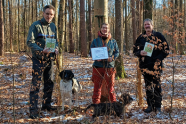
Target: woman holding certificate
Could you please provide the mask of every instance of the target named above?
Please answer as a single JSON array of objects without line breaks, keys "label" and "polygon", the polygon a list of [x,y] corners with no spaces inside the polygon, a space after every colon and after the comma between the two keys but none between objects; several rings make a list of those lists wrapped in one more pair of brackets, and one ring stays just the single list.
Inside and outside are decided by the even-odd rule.
[{"label": "woman holding certificate", "polygon": [[169,47],[167,42],[164,36],[160,33],[153,30],[153,23],[151,19],[145,19],[144,22],[144,26],[145,32],[138,37],[135,44],[134,45],[134,49],[133,51],[134,55],[138,57],[139,59],[139,65],[142,73],[144,77],[145,85],[147,100],[148,107],[144,111],[144,112],[149,113],[153,111],[156,111],[161,112],[161,106],[162,96],[161,89],[160,78],[162,70],[162,61],[169,53]]},{"label": "woman holding certificate", "polygon": [[119,49],[116,40],[112,39],[111,37],[109,24],[104,23],[101,25],[101,29],[98,33],[98,37],[92,41],[91,46],[91,56],[94,61],[93,66],[92,80],[94,84],[94,90],[92,98],[92,100],[94,104],[98,104],[100,103],[101,95],[101,90],[103,85],[105,85],[108,95],[108,99],[110,102],[114,102],[116,101],[116,97],[114,92],[114,88],[115,76],[116,71],[114,67],[116,58],[119,56]]}]

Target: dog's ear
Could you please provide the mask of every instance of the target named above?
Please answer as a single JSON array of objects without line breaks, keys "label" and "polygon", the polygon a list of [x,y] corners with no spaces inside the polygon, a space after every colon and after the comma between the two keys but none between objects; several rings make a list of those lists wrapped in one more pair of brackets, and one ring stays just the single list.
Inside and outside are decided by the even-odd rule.
[{"label": "dog's ear", "polygon": [[61,79],[65,79],[65,71],[67,70],[62,70],[64,71],[61,71],[59,75],[61,78]]},{"label": "dog's ear", "polygon": [[70,77],[68,78],[72,79],[74,76],[74,75],[71,70]]}]

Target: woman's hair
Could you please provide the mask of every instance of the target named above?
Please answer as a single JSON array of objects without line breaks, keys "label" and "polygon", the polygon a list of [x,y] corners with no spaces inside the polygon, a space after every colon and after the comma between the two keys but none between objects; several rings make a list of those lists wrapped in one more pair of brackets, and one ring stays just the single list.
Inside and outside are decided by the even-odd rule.
[{"label": "woman's hair", "polygon": [[109,27],[111,26],[107,23],[102,23],[101,25],[101,29],[103,25],[108,25]]}]

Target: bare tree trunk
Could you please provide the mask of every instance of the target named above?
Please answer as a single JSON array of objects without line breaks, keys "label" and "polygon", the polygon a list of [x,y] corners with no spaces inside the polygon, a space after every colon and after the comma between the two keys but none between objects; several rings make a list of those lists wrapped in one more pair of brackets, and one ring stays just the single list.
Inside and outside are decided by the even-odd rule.
[{"label": "bare tree trunk", "polygon": [[0,0],[0,56],[4,56],[4,23],[3,10],[3,6],[2,2],[3,4],[2,0]]},{"label": "bare tree trunk", "polygon": [[[175,29],[180,28],[177,26],[178,20],[177,21],[178,15],[178,0],[175,0],[175,4],[174,13],[174,23],[175,21],[174,25],[174,32],[176,35],[175,36],[179,34],[179,33],[175,31]],[[174,38],[175,42],[174,45],[175,43],[174,49],[175,47],[175,53],[177,53],[178,49],[178,37],[174,37],[175,39]]]},{"label": "bare tree trunk", "polygon": [[28,25],[31,26],[29,25],[33,22],[29,21],[31,20],[31,15],[30,17],[31,11],[31,0],[29,0],[29,2],[28,7],[29,5],[28,9],[29,7],[28,18]]},{"label": "bare tree trunk", "polygon": [[[139,67],[139,63],[138,59],[136,60],[137,62],[136,66],[137,64],[137,94],[136,94],[138,98],[138,102],[139,106],[141,106],[142,108],[143,104],[143,95],[142,88],[141,75],[141,71]],[[137,34],[139,35],[141,32],[141,2],[140,0],[136,0],[136,8],[137,10],[136,15],[136,19],[132,18],[135,20],[136,20]],[[135,26],[133,24],[133,31],[135,30]],[[134,36],[136,40],[137,35],[135,36],[133,33],[133,38]]]},{"label": "bare tree trunk", "polygon": [[[56,71],[56,79],[57,85],[58,87],[56,89],[59,95],[58,96],[58,105],[61,106],[63,101],[61,99],[60,88],[59,90],[60,83],[60,79],[57,73],[62,71],[63,69],[63,50],[64,34],[65,20],[64,16],[65,18],[65,2],[67,1],[63,0],[60,0],[59,3],[59,11],[58,22],[54,22],[57,23],[58,23],[59,27],[58,32],[59,30],[59,44],[58,42],[59,46],[59,54],[57,58],[58,64],[58,69]],[[56,11],[55,14],[57,14]],[[56,3],[55,5],[57,6]]]},{"label": "bare tree trunk", "polygon": [[148,19],[152,19],[152,8],[153,8],[152,4],[152,0],[143,0],[144,2],[144,13],[143,17],[145,17],[142,19],[150,18]]},{"label": "bare tree trunk", "polygon": [[17,43],[18,49],[20,52],[20,18],[19,17],[20,11],[19,7],[20,9],[20,0],[18,0],[18,18],[17,16],[18,20],[18,35],[17,33],[18,37],[18,42]]},{"label": "bare tree trunk", "polygon": [[[170,11],[171,11],[171,16],[170,16],[172,20],[172,27],[171,27],[171,31],[170,31],[172,33],[172,35],[170,35],[170,39],[172,40],[170,41],[170,46],[172,46],[173,49],[174,45],[176,43],[176,41],[174,41],[174,37],[173,37],[175,33],[174,31],[176,30],[174,29],[174,23],[175,23],[175,20],[174,17],[175,15],[174,15],[174,3],[173,0],[170,0],[170,5],[172,5]],[[172,53],[175,53],[175,50],[172,49]],[[175,42],[175,43],[174,42]]]},{"label": "bare tree trunk", "polygon": [[136,20],[135,7],[135,0],[131,0],[132,6],[132,20],[133,34],[133,45],[135,43],[137,35],[136,32],[137,34],[136,29],[136,24],[135,20]]},{"label": "bare tree trunk", "polygon": [[32,0],[32,23],[34,20],[34,0]]},{"label": "bare tree trunk", "polygon": [[65,5],[65,52],[69,52],[69,44],[68,46],[69,42],[67,40],[67,7],[68,9],[67,4],[68,0],[66,0]]},{"label": "bare tree trunk", "polygon": [[[24,16],[23,14],[24,18],[23,16],[24,29],[24,41],[23,42],[24,46],[24,50],[28,49],[27,48],[27,46],[25,40],[26,42],[26,6],[27,8],[26,4],[26,0],[24,0]],[[37,4],[36,3],[36,5],[37,5]]]},{"label": "bare tree trunk", "polygon": [[38,5],[37,7],[38,1],[39,0],[35,0],[35,13],[36,15],[35,16],[37,21],[38,14],[37,11]]},{"label": "bare tree trunk", "polygon": [[73,15],[72,11],[73,13],[72,6],[72,0],[68,0],[69,8],[69,34],[70,48],[70,53],[74,53],[74,47],[73,34],[73,28],[72,23],[73,25],[72,20],[72,13]]},{"label": "bare tree trunk", "polygon": [[98,35],[98,31],[99,31],[101,27],[99,26],[103,23],[108,23],[108,0],[94,0],[94,36],[97,37]]},{"label": "bare tree trunk", "polygon": [[[184,27],[184,31],[185,33],[186,31],[186,16],[184,16]],[[186,14],[186,0],[184,0],[184,15]],[[186,48],[186,40],[184,40],[184,45],[185,43],[184,47],[184,51]],[[184,37],[186,37],[186,34],[184,33]],[[185,54],[186,54],[186,53],[185,52]]]},{"label": "bare tree trunk", "polygon": [[117,60],[116,61],[116,68],[117,72],[116,76],[120,77],[121,78],[125,78],[126,75],[123,64],[123,45],[122,41],[123,43],[123,38],[122,33],[123,35],[122,31],[123,33],[123,22],[122,18],[123,16],[122,12],[123,14],[122,5],[122,0],[115,0],[115,8],[118,8],[116,9],[115,10],[115,38],[118,44],[118,46],[120,50],[120,54]]},{"label": "bare tree trunk", "polygon": [[156,0],[152,1],[154,2],[154,5],[153,10],[154,10],[153,15],[153,24],[154,22],[153,26],[153,30],[157,30],[157,20],[156,13],[157,13],[156,9],[154,9],[156,7]]},{"label": "bare tree trunk", "polygon": [[[16,32],[14,34],[14,38],[13,38],[15,43],[17,44],[15,45],[16,47],[16,52],[19,52],[18,45],[17,32],[17,22],[18,24],[17,19],[17,12],[16,5],[16,1],[14,1],[14,7],[15,5],[13,12],[14,10],[14,17],[12,18],[15,18],[14,23],[14,31],[12,32]],[[15,48],[15,47],[14,47],[14,48]]]},{"label": "bare tree trunk", "polygon": [[114,39],[115,37],[115,22],[114,24],[115,20],[115,16],[114,18],[115,11],[115,8],[113,8],[112,21],[113,26],[112,27],[112,34]]},{"label": "bare tree trunk", "polygon": [[86,33],[85,18],[85,11],[84,7],[85,9],[85,4],[84,0],[80,0],[80,31],[81,45],[81,54],[83,57],[87,57],[87,46]]},{"label": "bare tree trunk", "polygon": [[74,54],[78,55],[79,49],[79,20],[80,22],[79,17],[79,0],[76,0],[76,42],[75,47],[76,51],[75,49],[76,53]]},{"label": "bare tree trunk", "polygon": [[142,27],[143,23],[142,25],[143,20],[142,22],[142,17],[143,13],[142,15],[143,11],[143,1],[140,1],[140,9],[139,13],[140,11],[139,16],[139,30],[140,34],[142,31]]},{"label": "bare tree trunk", "polygon": [[128,17],[127,14],[127,0],[125,0],[125,51],[126,55],[129,55],[129,48],[128,37],[128,33],[127,35],[128,30],[127,17]]},{"label": "bare tree trunk", "polygon": [[12,24],[12,4],[10,0],[8,0],[9,6],[9,24],[10,28],[9,26],[10,30],[10,51],[13,51],[13,47],[12,40],[13,32],[12,27],[13,29]]},{"label": "bare tree trunk", "polygon": [[182,20],[183,18],[182,14],[183,16],[182,5],[183,0],[178,1],[180,2],[179,8],[179,12],[178,16],[180,16],[177,18],[181,18],[179,20],[179,51],[181,55],[184,55],[184,44],[185,38],[183,37],[184,25],[182,24],[184,24]]},{"label": "bare tree trunk", "polygon": [[136,23],[137,31],[137,35],[141,34],[140,33],[139,28],[139,20],[140,6],[140,0],[136,0]]},{"label": "bare tree trunk", "polygon": [[[53,21],[57,28],[58,26],[58,1],[56,0],[52,0],[52,4],[55,8],[55,14],[53,20]],[[58,27],[57,29],[57,34],[56,32],[58,38]]]},{"label": "bare tree trunk", "polygon": [[[8,21],[7,21],[9,17],[9,14],[7,14],[8,12],[8,8],[9,10],[8,5],[9,4],[8,0],[5,0],[4,7],[5,8],[4,11],[5,9],[4,14],[4,26],[5,24],[4,29],[5,34],[4,32],[5,37],[4,35],[5,41],[5,45],[6,43],[5,47],[5,51],[9,51],[8,46],[9,48],[8,43],[9,39],[8,35],[10,35],[10,32],[8,30],[10,29],[6,28],[5,28],[8,24]],[[8,32],[9,32],[9,33],[8,34]]]},{"label": "bare tree trunk", "polygon": [[[59,4],[60,2],[59,12],[59,16],[58,20],[60,20],[58,22],[60,27],[59,30],[59,61],[58,59],[59,63],[59,69],[63,69],[62,68],[63,64],[62,66],[63,55],[62,57],[63,48],[64,39],[65,29],[65,5],[66,1],[64,0],[60,0]],[[60,71],[62,70],[58,70]]]},{"label": "bare tree trunk", "polygon": [[[5,0],[2,0],[3,13],[3,17],[4,29],[4,43],[5,41],[5,31],[6,33],[5,24],[5,20],[6,22],[5,17]],[[3,48],[5,52],[5,47],[4,49],[5,46]],[[3,43],[3,45],[4,45],[4,44]]]},{"label": "bare tree trunk", "polygon": [[91,43],[93,39],[92,38],[92,27],[91,29],[92,25],[92,18],[91,14],[92,16],[91,4],[91,0],[88,0],[88,5],[89,17],[89,21],[88,25],[89,23],[88,27],[88,31],[89,45],[89,49],[91,44]]}]

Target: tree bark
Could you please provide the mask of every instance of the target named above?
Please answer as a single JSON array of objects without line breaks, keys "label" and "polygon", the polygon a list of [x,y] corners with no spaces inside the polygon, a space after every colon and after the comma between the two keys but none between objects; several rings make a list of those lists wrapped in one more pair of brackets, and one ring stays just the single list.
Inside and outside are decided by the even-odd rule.
[{"label": "tree bark", "polygon": [[20,6],[20,0],[18,0],[18,17],[17,15],[18,21],[18,34],[17,32],[18,38],[17,44],[18,48],[18,51],[20,51],[20,20],[19,16],[20,12],[19,8]]},{"label": "tree bark", "polygon": [[55,14],[53,20],[53,21],[57,28],[57,34],[56,32],[58,38],[58,1],[56,0],[52,0],[52,4],[55,8]]},{"label": "tree bark", "polygon": [[122,31],[123,33],[122,23],[123,25],[122,16],[123,18],[122,10],[123,12],[121,5],[122,7],[122,0],[115,0],[115,8],[118,8],[116,9],[115,10],[115,38],[117,42],[118,46],[120,50],[120,54],[117,60],[116,61],[116,69],[117,71],[116,76],[118,76],[120,78],[125,78],[126,75],[123,64],[123,41],[122,37],[123,39],[122,33],[123,35]]},{"label": "tree bark", "polygon": [[129,43],[128,38],[128,33],[127,35],[128,29],[128,25],[127,21],[128,23],[127,19],[128,15],[127,14],[127,0],[124,1],[125,7],[125,51],[126,55],[129,55],[129,45],[128,41]]},{"label": "tree bark", "polygon": [[143,0],[144,2],[144,14],[143,12],[144,16],[143,14],[143,20],[147,18],[152,19],[152,11],[153,5],[152,4],[152,0]]},{"label": "tree bark", "polygon": [[[26,0],[24,0],[24,13],[23,17],[24,15],[23,19],[24,23],[23,21],[24,25],[24,44],[23,42],[24,46],[24,50],[28,49],[27,48],[26,41],[25,43],[26,39],[26,6],[27,8],[26,4]],[[37,5],[37,4],[36,3],[36,5]]]},{"label": "tree bark", "polygon": [[89,21],[88,25],[89,23],[88,28],[88,35],[89,43],[89,47],[87,48],[90,48],[91,43],[93,39],[92,38],[92,27],[91,29],[92,25],[92,18],[91,14],[92,16],[91,4],[91,0],[88,0],[88,5],[89,17]]},{"label": "tree bark", "polygon": [[[139,67],[139,63],[138,59],[136,60],[137,62],[136,66],[137,64],[137,96],[139,101],[138,102],[139,106],[141,106],[142,108],[143,104],[143,95],[142,88],[141,75],[141,71]],[[141,32],[141,7],[142,9],[141,5],[141,1],[140,0],[136,0],[136,8],[137,10],[136,15],[136,19],[134,18],[132,19],[136,20],[137,33],[139,35]],[[133,32],[135,29],[135,25],[133,25]],[[137,36],[136,34],[136,36],[133,34],[133,38],[135,37],[135,40]],[[132,8],[134,6],[133,4]],[[135,41],[136,43],[136,39]]]},{"label": "tree bark", "polygon": [[178,1],[180,2],[179,8],[179,12],[178,17],[179,15],[178,19],[179,17],[179,51],[181,55],[184,55],[184,44],[185,38],[183,37],[184,25],[182,18],[183,20],[183,13],[182,9],[183,11],[182,6],[183,0]]},{"label": "tree bark", "polygon": [[35,0],[35,12],[36,16],[35,14],[36,21],[38,16],[37,10],[38,6],[37,8],[38,0]]},{"label": "tree bark", "polygon": [[98,35],[98,31],[99,31],[101,27],[100,27],[102,23],[108,23],[108,0],[94,0],[94,36],[97,37]]},{"label": "tree bark", "polygon": [[12,24],[12,4],[10,0],[8,0],[9,6],[9,21],[10,35],[10,51],[13,51],[13,47],[12,40],[13,32],[12,27],[13,29]]},{"label": "tree bark", "polygon": [[69,34],[70,48],[70,53],[74,53],[74,47],[73,34],[73,28],[72,23],[73,25],[72,20],[72,13],[73,15],[72,11],[73,13],[72,6],[72,0],[68,0],[69,10]]},{"label": "tree bark", "polygon": [[137,35],[141,34],[140,33],[139,28],[139,20],[140,6],[140,0],[136,0],[136,23],[137,31]]},{"label": "tree bark", "polygon": [[133,34],[133,45],[135,43],[137,35],[136,28],[136,20],[135,22],[136,18],[135,7],[135,0],[131,0],[132,6],[132,20]]},{"label": "tree bark", "polygon": [[3,10],[3,6],[2,2],[3,4],[2,0],[0,0],[0,56],[4,56],[4,21]]},{"label": "tree bark", "polygon": [[64,39],[65,43],[65,52],[69,52],[69,39],[67,42],[67,14],[68,10],[67,12],[68,8],[67,4],[68,0],[64,0],[66,1],[65,4],[65,41]]},{"label": "tree bark", "polygon": [[[64,39],[65,31],[65,5],[66,1],[64,0],[60,0],[59,4],[60,3],[59,7],[60,5],[59,10],[59,16],[58,20],[60,21],[58,21],[60,29],[59,27],[59,61],[58,59],[59,63],[59,69],[63,69],[62,68],[63,64],[62,59],[63,61],[63,54],[62,56],[63,50]],[[60,71],[62,70],[58,70]]]},{"label": "tree bark", "polygon": [[[178,0],[175,0],[175,4],[174,13],[174,23],[175,21],[174,26],[174,31],[175,37],[173,36],[174,37],[174,41],[176,41],[172,44],[174,44],[175,53],[177,53],[178,49],[178,38],[179,32],[176,31],[176,29],[180,29],[179,28],[177,24],[179,21],[176,19],[179,17],[178,14],[179,9],[177,8],[179,8],[178,5]],[[176,35],[177,35],[177,36],[176,37]]]},{"label": "tree bark", "polygon": [[32,0],[32,24],[34,20],[34,0]]},{"label": "tree bark", "polygon": [[86,33],[85,18],[85,8],[84,10],[85,6],[85,1],[84,0],[80,0],[80,35],[81,41],[80,39],[81,43],[81,53],[82,57],[87,57],[87,46]]},{"label": "tree bark", "polygon": [[76,48],[75,52],[76,50],[75,54],[78,55],[79,49],[79,20],[80,22],[79,17],[79,0],[76,0],[76,39],[75,50]]}]

